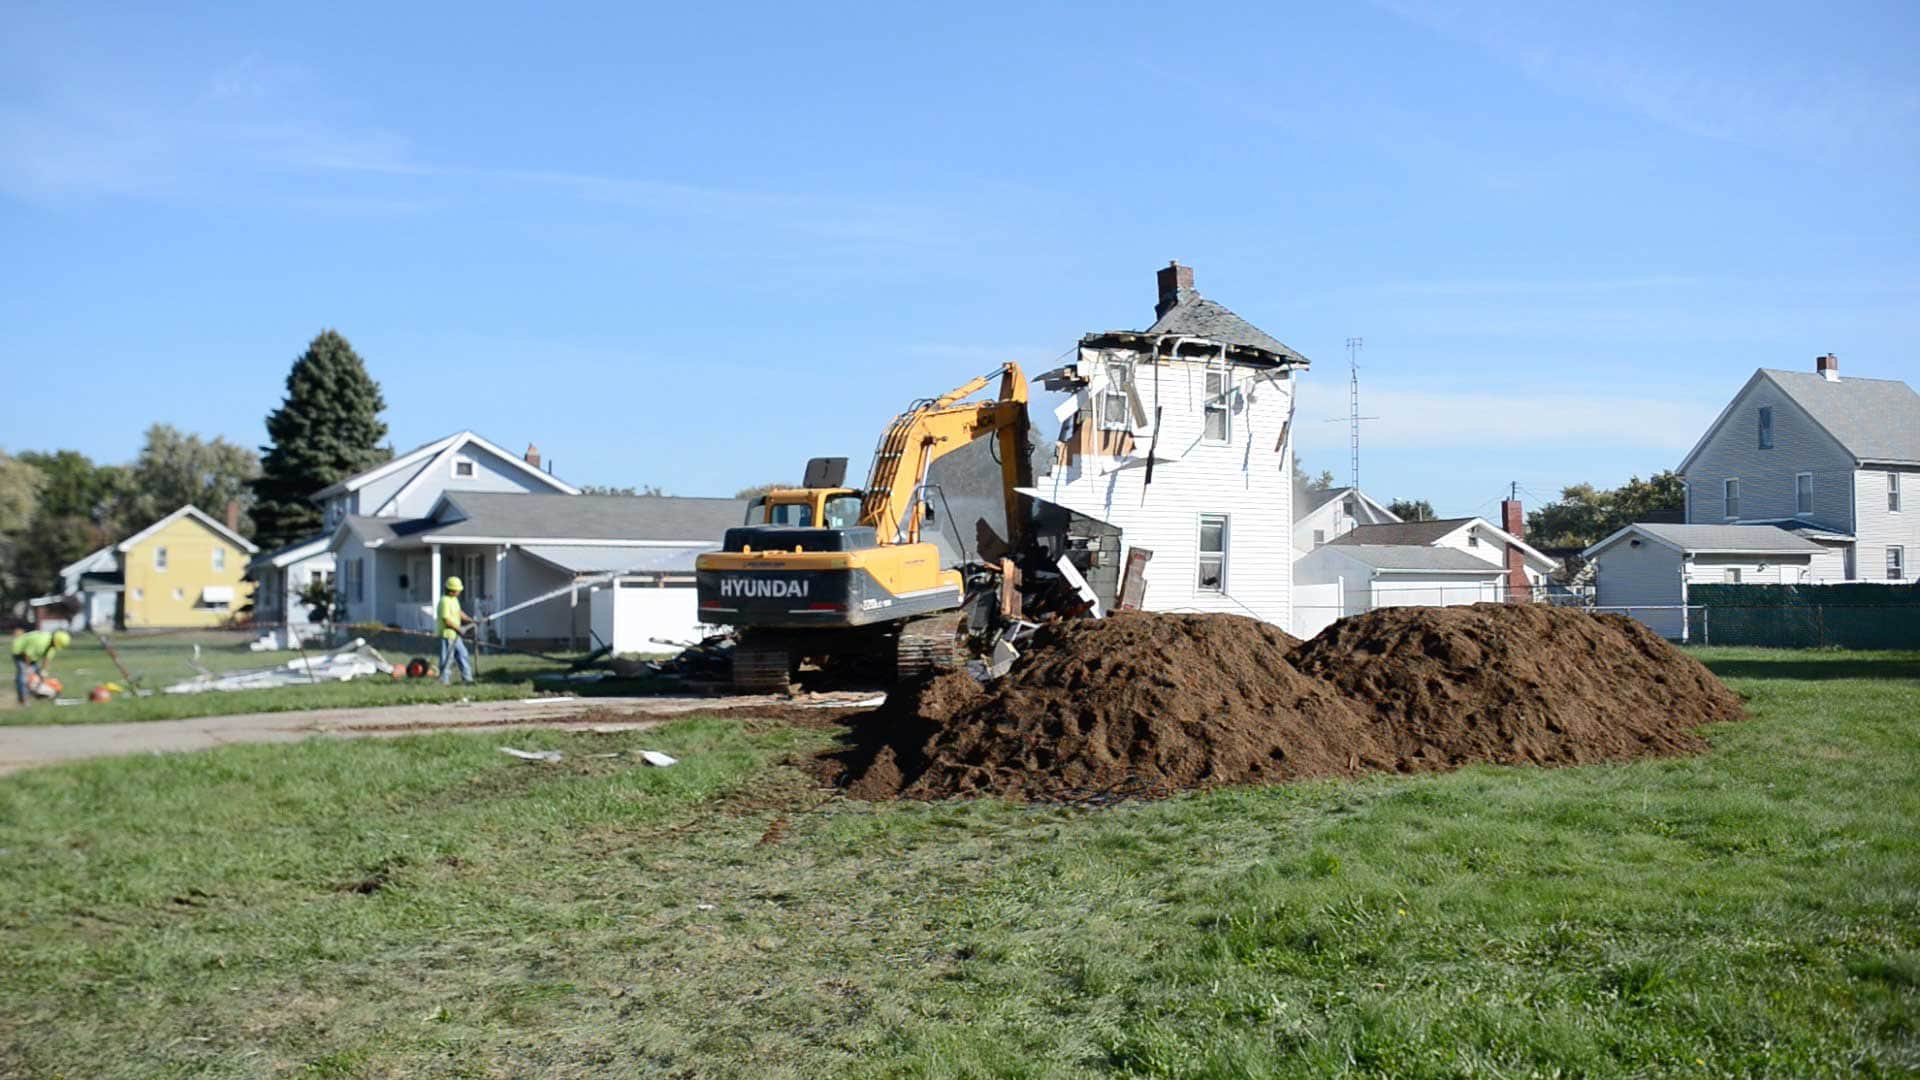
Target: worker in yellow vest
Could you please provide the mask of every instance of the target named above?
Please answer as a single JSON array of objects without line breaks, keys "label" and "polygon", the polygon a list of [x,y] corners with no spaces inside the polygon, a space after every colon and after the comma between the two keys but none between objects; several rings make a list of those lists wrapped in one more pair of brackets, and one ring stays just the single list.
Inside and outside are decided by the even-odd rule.
[{"label": "worker in yellow vest", "polygon": [[450,685],[453,665],[457,662],[465,683],[473,683],[471,660],[461,635],[462,629],[475,621],[461,609],[459,597],[463,589],[463,583],[458,576],[448,576],[444,586],[444,594],[438,603],[436,624],[440,640],[440,679],[443,685]]},{"label": "worker in yellow vest", "polygon": [[18,635],[12,640],[11,651],[16,671],[16,689],[19,702],[22,706],[30,704],[29,671],[36,679],[48,673],[53,656],[71,643],[71,635],[65,630],[35,631]]}]

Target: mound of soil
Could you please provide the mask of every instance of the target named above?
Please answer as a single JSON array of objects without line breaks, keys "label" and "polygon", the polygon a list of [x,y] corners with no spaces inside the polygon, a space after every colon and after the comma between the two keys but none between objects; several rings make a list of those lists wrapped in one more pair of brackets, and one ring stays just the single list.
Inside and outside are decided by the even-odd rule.
[{"label": "mound of soil", "polygon": [[1241,616],[1123,613],[1101,620],[1066,620],[1042,627],[1011,674],[986,688],[960,673],[896,692],[884,708],[857,721],[851,746],[827,759],[827,773],[857,798],[882,799],[995,794],[1037,799],[1080,798],[1117,790],[1144,795],[1215,784],[1273,782],[1391,767],[1393,758],[1370,736],[1368,721],[1326,684],[1296,672],[1285,657],[1297,641],[1275,627]]},{"label": "mound of soil", "polygon": [[1473,762],[1545,765],[1573,764],[1698,751],[1706,746],[1695,727],[1744,716],[1741,699],[1696,661],[1632,618],[1525,604],[1482,604],[1466,607],[1385,609],[1341,620],[1291,653],[1296,668],[1327,683],[1373,721],[1373,735],[1393,753],[1401,770],[1446,769]]}]

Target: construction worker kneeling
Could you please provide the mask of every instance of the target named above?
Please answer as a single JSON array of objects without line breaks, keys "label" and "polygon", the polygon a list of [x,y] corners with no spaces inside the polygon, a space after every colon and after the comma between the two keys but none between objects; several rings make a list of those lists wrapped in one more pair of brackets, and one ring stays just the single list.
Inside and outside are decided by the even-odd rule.
[{"label": "construction worker kneeling", "polygon": [[65,630],[35,631],[18,635],[13,639],[10,650],[16,668],[16,691],[20,705],[27,705],[42,679],[48,676],[52,657],[71,643],[71,635]]},{"label": "construction worker kneeling", "polygon": [[453,666],[457,661],[463,680],[468,683],[473,683],[472,662],[462,637],[462,629],[475,621],[462,610],[459,597],[464,588],[460,577],[450,575],[445,582],[443,597],[439,601],[436,616],[436,624],[440,640],[439,656],[440,682],[450,686]]}]

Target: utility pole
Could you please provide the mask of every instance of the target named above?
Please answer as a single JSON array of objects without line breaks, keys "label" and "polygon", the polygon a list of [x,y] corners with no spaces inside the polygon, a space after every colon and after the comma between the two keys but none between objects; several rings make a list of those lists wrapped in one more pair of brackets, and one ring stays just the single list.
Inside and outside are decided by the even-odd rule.
[{"label": "utility pole", "polygon": [[1358,353],[1363,347],[1363,338],[1355,336],[1346,339],[1350,370],[1349,399],[1349,415],[1345,420],[1349,424],[1350,448],[1350,486],[1357,491],[1360,485],[1360,439],[1362,422],[1380,419],[1376,416],[1362,416],[1360,412],[1357,358]]}]

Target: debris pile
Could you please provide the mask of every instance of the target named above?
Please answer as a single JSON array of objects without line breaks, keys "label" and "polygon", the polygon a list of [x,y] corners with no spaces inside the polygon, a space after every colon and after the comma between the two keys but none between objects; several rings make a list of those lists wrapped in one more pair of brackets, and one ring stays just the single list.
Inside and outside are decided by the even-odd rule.
[{"label": "debris pile", "polygon": [[856,798],[883,799],[997,794],[1019,798],[1082,800],[1103,791],[1148,795],[1221,784],[1263,783],[1373,771],[1425,771],[1476,762],[1557,765],[1689,752],[1705,747],[1696,726],[1743,716],[1740,699],[1695,661],[1630,619],[1531,605],[1485,604],[1462,608],[1396,608],[1343,619],[1311,642],[1299,643],[1272,626],[1235,615],[1121,613],[1102,620],[1069,620],[1043,626],[1007,677],[984,687],[966,675],[948,675],[898,692],[877,712],[853,718],[847,745],[821,759],[824,773]]},{"label": "debris pile", "polygon": [[994,794],[1031,798],[1081,798],[1123,786],[1153,792],[1221,783],[1273,782],[1391,767],[1392,759],[1373,739],[1366,720],[1329,686],[1296,672],[1283,658],[1296,641],[1272,625],[1235,615],[1175,615],[1128,612],[1100,620],[1065,620],[1043,625],[1010,675],[986,688],[965,674],[950,674],[896,693],[882,710],[856,719],[855,744],[830,759],[853,796],[872,799]]},{"label": "debris pile", "polygon": [[303,685],[327,681],[345,681],[362,676],[392,672],[393,666],[363,639],[357,638],[340,648],[264,667],[215,673],[193,662],[199,673],[194,678],[163,687],[165,693],[175,694],[270,688]]},{"label": "debris pile", "polygon": [[1451,768],[1474,762],[1544,765],[1578,764],[1700,751],[1706,744],[1694,729],[1705,723],[1740,719],[1742,700],[1701,665],[1632,618],[1525,604],[1480,604],[1445,608],[1391,608],[1341,620],[1291,654],[1299,671],[1323,680],[1373,719],[1375,735],[1394,751],[1401,771]]}]

